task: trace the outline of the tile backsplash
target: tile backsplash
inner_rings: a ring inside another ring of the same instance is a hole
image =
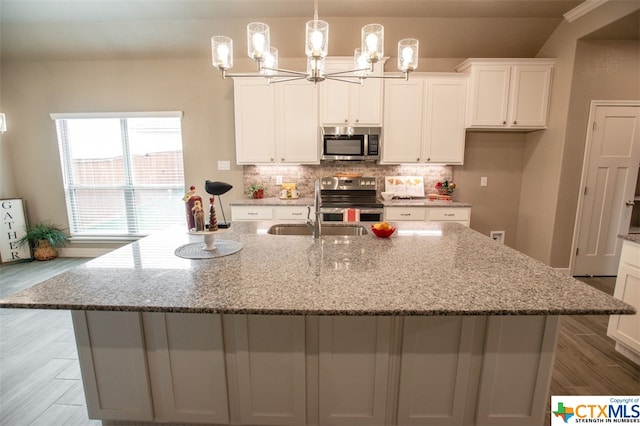
[[[296,183],[302,197],[312,197],[315,180],[327,176],[332,176],[338,173],[353,173],[376,178],[379,192],[384,191],[384,176],[424,176],[425,194],[432,192],[436,182],[446,179],[453,180],[453,167],[442,165],[383,165],[367,163],[342,163],[328,164],[318,165],[268,165],[262,166],[258,165],[244,166],[243,176],[244,182],[244,194],[248,199],[248,186],[255,184],[262,184],[266,188],[264,197],[276,197],[281,188],[276,182],[276,176],[282,176],[284,182],[291,182]]]

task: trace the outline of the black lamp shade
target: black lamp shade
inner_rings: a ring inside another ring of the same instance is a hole
[[[232,185],[224,182],[217,182],[219,181],[212,182],[206,179],[205,184],[205,188],[206,192],[212,195],[221,195],[227,192],[232,189]]]

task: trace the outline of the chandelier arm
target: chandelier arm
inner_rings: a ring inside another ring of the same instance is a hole
[[[308,74],[305,72],[296,71],[287,69],[276,68],[272,68],[262,67],[262,70],[274,71],[279,73],[283,73],[291,75],[294,75],[306,77]]]
[[[357,69],[345,71],[338,71],[329,73],[325,73],[325,76],[340,76],[346,74],[351,74],[359,72],[370,71],[370,68],[360,68],[362,69]]]
[[[364,79],[364,77],[348,76],[341,77],[337,77],[325,76],[325,80],[330,80],[353,84],[356,84],[360,85]],[[343,79],[346,78],[356,78],[360,80],[361,81]]]
[[[281,76],[275,75],[273,76],[269,76],[269,84],[275,84],[283,82],[295,81],[300,80],[306,80],[306,77],[304,76],[290,77],[292,76]],[[278,79],[276,80],[271,80],[273,79]]]

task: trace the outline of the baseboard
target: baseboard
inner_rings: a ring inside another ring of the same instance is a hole
[[[571,275],[571,273],[570,268],[553,268],[554,270],[564,274],[567,275]]]
[[[101,256],[110,252],[114,250],[114,248],[59,248],[58,251],[60,257],[88,257],[93,258]]]

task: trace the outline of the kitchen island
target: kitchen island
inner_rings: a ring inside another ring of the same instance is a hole
[[[559,316],[578,314],[633,314],[634,308],[461,225],[453,223],[401,223],[396,234],[387,240],[369,234],[359,237],[335,237],[277,236],[266,233],[272,222],[238,222],[214,238],[242,243],[239,253],[213,259],[187,260],[174,255],[175,248],[201,238],[178,231],[152,235],[1,301],[0,307],[72,310],[87,403],[91,417],[116,420],[226,424],[313,424],[541,425],[546,405]]]

